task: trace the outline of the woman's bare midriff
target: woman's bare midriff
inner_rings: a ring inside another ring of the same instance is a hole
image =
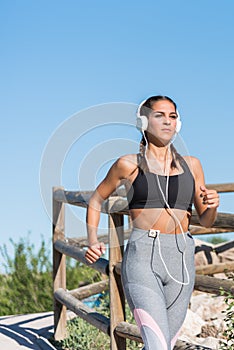
[[[185,233],[188,229],[190,216],[192,215],[188,212],[183,210],[177,209],[170,209],[170,210],[162,208],[163,209],[155,208],[149,208],[145,209],[131,209],[130,211],[133,227],[145,230],[153,229],[158,230],[162,233],[181,233],[180,224]]]

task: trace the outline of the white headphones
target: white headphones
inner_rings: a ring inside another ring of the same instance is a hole
[[[140,115],[140,112],[141,108],[143,105],[147,100],[145,100],[141,102],[137,110],[136,117],[137,117],[136,121],[136,125],[137,129],[144,133],[145,130],[147,130],[148,124],[148,120],[147,116],[143,115]],[[180,130],[182,125],[180,115],[177,109],[176,111],[177,115],[178,115],[176,127],[176,133],[179,133]]]

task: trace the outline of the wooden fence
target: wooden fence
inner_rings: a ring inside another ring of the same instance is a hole
[[[102,212],[108,214],[108,228],[109,232],[108,237],[101,237],[104,241],[108,242],[109,250],[109,260],[101,258],[94,264],[87,263],[85,259],[85,251],[83,247],[88,244],[85,238],[77,240],[66,237],[65,232],[65,205],[68,204],[86,208],[92,191],[81,192],[67,191],[60,187],[53,187],[53,271],[54,293],[54,327],[55,331],[54,336],[56,340],[64,339],[66,335],[66,310],[68,309],[74,312],[79,316],[103,332],[109,335],[111,340],[111,350],[122,350],[126,349],[126,338],[141,342],[142,341],[139,331],[136,326],[130,324],[125,321],[125,300],[121,280],[121,263],[124,251],[124,240],[128,238],[129,234],[129,230],[124,231],[124,215],[129,216],[129,212],[126,199],[122,192],[115,193],[107,200],[102,204]],[[68,291],[66,288],[66,256],[71,257],[96,270],[108,276],[110,278],[91,285]],[[234,293],[234,282],[227,279],[221,279],[214,277],[206,276],[206,274],[211,274],[224,271],[225,270],[234,271],[234,261],[227,264],[208,265],[201,267],[197,270],[195,285],[195,289],[205,292],[219,294],[221,285],[226,290]],[[200,226],[197,215],[193,212],[191,220],[190,230],[192,234],[230,232],[234,232],[234,214],[218,213],[217,218],[212,229],[206,229]],[[93,295],[109,288],[110,302],[110,318],[108,318],[85,305],[81,300],[91,295]],[[216,189],[219,193],[234,192],[234,183],[220,184],[207,185],[208,188]],[[234,241],[223,244],[217,246],[217,252],[234,247]],[[175,349],[195,349],[187,344],[177,341]]]

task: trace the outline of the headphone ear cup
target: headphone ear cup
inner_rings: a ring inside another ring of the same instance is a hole
[[[142,115],[141,116],[137,116],[136,125],[137,129],[143,132],[143,131],[147,130],[148,124],[148,118],[146,116]]]
[[[176,128],[176,132],[179,133],[181,129],[182,124],[181,121],[182,120],[177,120]]]
[[[178,116],[177,120],[176,129],[176,133],[179,133],[181,129],[182,124],[179,112],[177,111],[179,110],[176,111]]]

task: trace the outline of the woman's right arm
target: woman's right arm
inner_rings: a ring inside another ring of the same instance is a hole
[[[86,220],[88,239],[88,249],[85,255],[86,260],[91,263],[96,262],[105,251],[105,246],[103,242],[99,242],[97,236],[98,224],[99,224],[101,208],[103,201],[106,200],[121,183],[121,181],[127,177],[133,167],[133,162],[131,156],[125,156],[120,158],[113,164],[105,178],[99,185],[91,197],[89,203],[87,210]]]
[[[100,218],[101,206],[104,199],[99,195],[98,188],[94,191],[94,192],[90,199],[87,210],[86,218],[86,222],[88,238],[88,249],[85,255],[86,260],[91,263],[93,263],[97,260],[98,260],[101,255],[105,253],[105,246],[103,242],[99,242],[97,236],[97,230]]]

